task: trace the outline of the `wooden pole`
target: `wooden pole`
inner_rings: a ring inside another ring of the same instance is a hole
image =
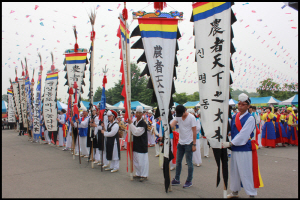
[[[40,101],[40,108],[39,106],[41,112],[41,100],[42,94],[41,96],[42,92],[42,71],[43,73],[42,61],[41,54],[40,57],[41,61],[40,59],[41,63],[39,64],[41,64],[40,69],[41,77],[41,81],[40,85],[41,83],[40,91],[40,95],[39,93],[40,99],[39,97]],[[42,140],[40,135],[39,138],[40,143],[41,145],[41,140]],[[41,115],[38,116],[40,117],[39,120],[41,119]],[[40,134],[41,132],[41,128],[43,127],[40,127]]]
[[[127,77],[126,87],[126,89],[127,95],[126,93],[127,101],[127,110],[128,116],[130,119],[131,115],[131,78],[130,80],[131,74],[130,65],[129,61],[128,50],[127,45],[128,47],[127,40],[127,23],[126,19],[124,19],[125,29],[125,37],[126,59]],[[133,150],[132,152],[133,145],[132,140],[132,135],[130,131],[130,129],[128,129],[128,137],[129,145],[130,163],[130,180],[133,180]],[[124,9],[126,9],[126,2],[124,2]],[[124,57],[123,60],[124,62]]]
[[[90,68],[90,104],[91,117],[93,117],[92,113],[93,103],[93,83],[94,59],[94,41],[95,37],[94,26],[96,16],[94,10],[94,14],[92,11],[91,14],[90,16],[89,16],[92,27],[91,38],[91,47],[92,47],[91,52],[91,56],[90,63],[91,61]],[[94,152],[93,145],[94,139],[92,136],[95,134],[91,133],[94,131],[94,127],[90,127],[90,136],[92,145],[90,151],[92,163],[91,161],[91,167],[94,168],[93,156]],[[93,121],[94,124],[94,119],[92,119]],[[90,156],[89,159],[90,161]]]

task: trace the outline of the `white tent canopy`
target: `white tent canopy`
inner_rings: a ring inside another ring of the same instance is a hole
[[[279,103],[279,105],[291,105],[294,104],[292,105],[298,104],[298,95],[294,95],[294,96],[290,98]]]

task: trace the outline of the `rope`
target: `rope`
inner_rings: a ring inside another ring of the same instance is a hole
[[[143,10],[149,6],[155,3],[151,3],[149,4],[143,8],[138,10],[138,11],[142,11]],[[132,20],[128,27],[128,30],[129,28],[134,20]]]

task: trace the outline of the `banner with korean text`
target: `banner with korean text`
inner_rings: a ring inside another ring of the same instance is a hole
[[[65,59],[64,63],[66,66],[65,71],[67,71],[66,77],[67,79],[66,85],[73,88],[75,94],[74,85],[74,81],[76,81],[78,86],[78,89],[77,102],[80,102],[79,97],[80,99],[80,95],[83,93],[82,86],[83,85],[85,85],[83,78],[85,77],[86,64],[88,64],[87,57],[87,50],[85,49],[78,49],[78,52],[74,52],[73,48],[70,50],[66,50],[65,53]]]
[[[23,127],[26,128],[27,128],[27,108],[26,97],[27,95],[25,89],[25,78],[19,78],[18,80],[20,92],[20,100],[21,108]]]
[[[164,143],[164,157],[169,158],[170,133],[168,117],[169,115],[169,106],[171,97],[174,66],[176,48],[176,44],[178,24],[178,19],[170,18],[138,18],[139,26],[144,48],[148,66],[159,108],[162,121],[165,132],[164,133],[165,138]]]
[[[40,113],[41,107],[41,72],[39,72],[38,75],[38,79],[37,83],[36,94],[34,106],[33,127],[33,133],[37,139],[40,134],[40,129],[41,117]]]
[[[16,122],[14,108],[13,94],[12,89],[8,88],[10,89],[7,89],[8,99],[8,105],[7,109],[8,117],[8,121],[9,123],[13,123]]]
[[[50,71],[48,71],[46,77],[44,95],[44,100],[43,109],[45,125],[48,131],[57,131],[57,101],[56,99],[57,95],[58,75],[58,71],[54,72]]]
[[[19,123],[23,122],[22,121],[21,105],[20,102],[19,88],[19,84],[16,82],[12,82],[13,90],[14,99],[16,107],[16,110],[19,117]]]
[[[206,136],[212,148],[221,148],[221,142],[226,139],[227,132],[228,116],[229,87],[230,79],[230,61],[231,33],[231,2],[199,2],[194,4],[193,5],[193,13],[195,36],[196,52],[198,71],[198,79],[201,110],[201,122]]]

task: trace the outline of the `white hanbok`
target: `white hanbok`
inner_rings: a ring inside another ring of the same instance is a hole
[[[114,169],[119,169],[119,163],[120,159],[119,158],[117,145],[117,141],[116,138],[114,141],[114,145],[112,155],[112,160],[110,160],[110,168],[116,170]],[[104,132],[104,136],[107,137],[111,137],[115,136],[118,132],[119,128],[119,126],[117,123],[111,127],[111,131],[110,132],[106,131]],[[110,123],[108,123],[108,126],[110,126]]]
[[[136,172],[136,176],[147,177],[149,176],[149,165],[148,152],[146,153],[140,153],[133,151],[133,164]],[[141,136],[145,131],[145,128],[143,127],[136,127],[133,123],[129,125],[130,130],[133,135],[139,137],[137,136]],[[139,122],[139,121],[135,123],[138,124]],[[139,119],[142,120],[144,119]]]

